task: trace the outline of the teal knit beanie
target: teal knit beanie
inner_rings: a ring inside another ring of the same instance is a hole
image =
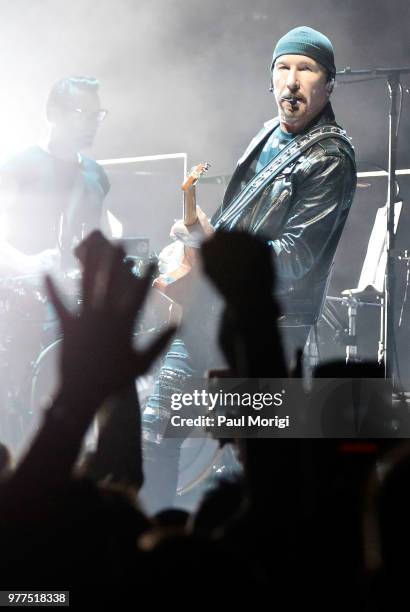
[[[335,76],[336,70],[334,60],[334,51],[331,41],[322,33],[306,26],[301,26],[291,30],[280,39],[274,49],[271,66],[272,71],[275,62],[279,56],[286,55],[303,55],[311,58],[317,61],[327,69],[331,77]]]

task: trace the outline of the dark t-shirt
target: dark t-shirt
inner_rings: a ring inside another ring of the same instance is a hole
[[[11,245],[27,254],[34,254],[46,249],[60,246],[63,253],[71,251],[74,244],[93,229],[100,227],[103,201],[109,189],[108,177],[102,167],[93,160],[82,157],[81,163],[64,161],[54,157],[38,146],[34,146],[16,155],[0,168],[0,178],[4,201],[6,202],[7,228],[5,238]],[[7,187],[11,186],[12,198],[7,197]]]
[[[272,133],[266,142],[259,156],[255,171],[257,174],[264,167],[290,142],[294,139],[296,135],[291,133],[287,133],[282,130],[279,125]]]

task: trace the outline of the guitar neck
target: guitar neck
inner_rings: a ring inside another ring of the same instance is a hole
[[[199,164],[193,168],[185,181],[181,187],[184,193],[183,200],[183,221],[186,226],[195,224],[198,220],[196,206],[196,190],[195,185],[202,174],[208,170],[210,164],[207,162],[203,164]]]
[[[187,226],[195,224],[198,219],[196,209],[196,192],[195,187],[193,184],[189,189],[183,192],[183,220],[185,225]]]

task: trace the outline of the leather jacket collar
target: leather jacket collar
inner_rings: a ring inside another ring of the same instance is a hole
[[[263,142],[268,139],[270,135],[279,125],[279,117],[277,116],[264,123],[263,127],[257,135],[252,140],[242,156],[240,158],[237,163],[237,167],[241,166],[248,158],[255,149]],[[329,100],[319,115],[315,117],[309,125],[300,133],[304,133],[308,131],[314,126],[322,124],[330,124],[334,123],[336,126],[334,111]]]

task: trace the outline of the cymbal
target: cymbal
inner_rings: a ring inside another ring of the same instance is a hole
[[[380,300],[383,296],[383,293],[379,291],[372,285],[368,285],[362,289],[357,288],[341,290],[341,296],[348,299],[351,298],[355,299],[357,302],[366,305],[377,303],[377,305],[380,305]]]

